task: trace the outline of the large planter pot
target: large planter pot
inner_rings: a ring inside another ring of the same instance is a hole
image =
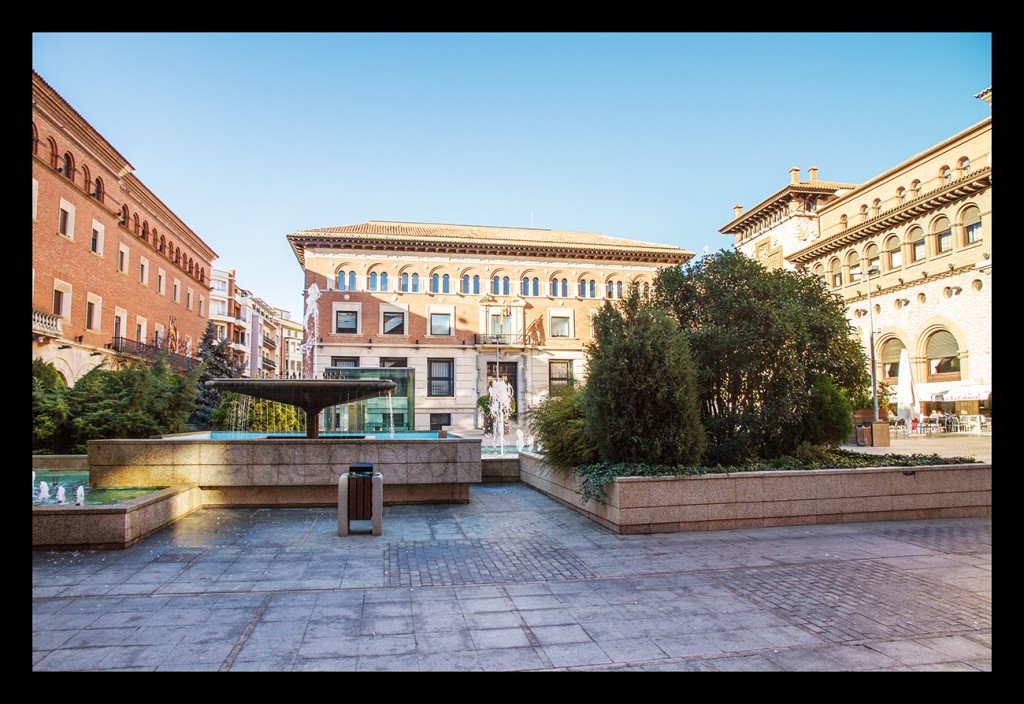
[[[874,412],[873,408],[868,408],[864,409],[853,409],[853,421],[855,426],[870,423],[874,420]],[[883,421],[888,419],[887,408],[879,407],[878,415],[879,419]]]

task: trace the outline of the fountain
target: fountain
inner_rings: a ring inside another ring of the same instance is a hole
[[[84,499],[85,493],[84,486],[79,486],[76,491],[76,498],[75,505],[80,506],[84,505]]]
[[[59,504],[65,504],[65,489],[62,485],[58,485],[56,492],[56,499]]]
[[[49,487],[45,481],[40,481],[39,486],[38,498],[41,502],[49,499]]]

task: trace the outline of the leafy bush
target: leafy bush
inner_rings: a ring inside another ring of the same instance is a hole
[[[816,378],[810,392],[810,404],[803,436],[804,444],[837,446],[850,437],[854,430],[851,405],[842,391],[836,388],[829,377],[823,375]]]
[[[581,389],[567,386],[556,389],[544,401],[530,409],[528,419],[529,428],[538,442],[543,446],[545,455],[552,466],[559,468],[571,468],[578,465],[589,464],[597,461],[597,449],[587,430],[582,408],[583,394]]]
[[[687,464],[699,461],[705,446],[705,436],[697,403],[696,379],[687,342],[677,322],[635,288],[617,306],[607,300],[594,317],[594,341],[587,347],[588,375],[583,398],[583,409],[588,433],[596,445],[601,461],[613,463]]]

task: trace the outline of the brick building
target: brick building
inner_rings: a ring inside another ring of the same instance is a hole
[[[33,357],[52,362],[69,386],[101,361],[117,353],[149,358],[164,350],[173,364],[182,367],[196,351],[208,319],[209,275],[216,253],[133,174],[134,167],[34,71],[32,81],[32,269]]]
[[[386,412],[398,419],[395,425],[417,430],[482,427],[477,398],[487,393],[490,380],[498,375],[510,384],[519,413],[545,398],[551,388],[585,378],[585,344],[592,337],[591,316],[606,299],[619,299],[629,286],[650,287],[659,268],[686,263],[694,254],[671,246],[614,238],[595,233],[533,229],[373,221],[358,225],[298,231],[287,236],[305,275],[307,347],[304,376],[363,375],[390,377],[395,368],[411,370],[398,381],[402,396],[387,409],[369,403],[360,417],[325,417],[324,429],[375,430]]]

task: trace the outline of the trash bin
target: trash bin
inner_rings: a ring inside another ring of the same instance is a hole
[[[872,424],[864,424],[856,426],[856,442],[857,446],[872,446]]]
[[[351,464],[349,470],[348,493],[348,520],[372,520],[372,478],[374,471],[374,464],[365,464]]]

